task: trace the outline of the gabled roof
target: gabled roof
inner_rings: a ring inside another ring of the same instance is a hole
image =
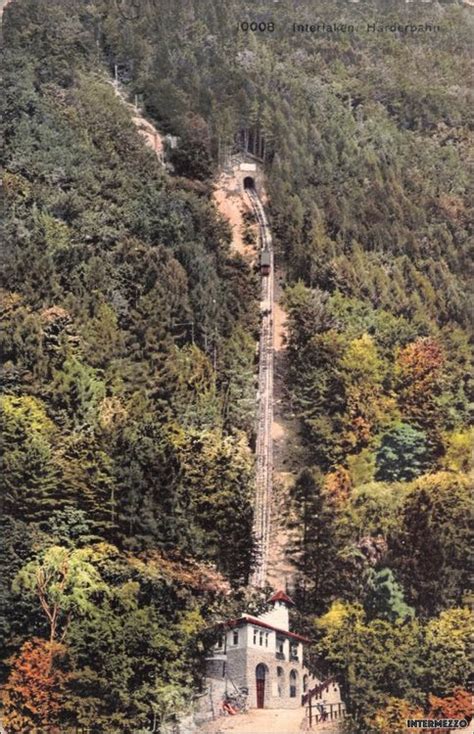
[[[235,627],[245,624],[249,624],[272,630],[283,636],[305,643],[311,643],[310,639],[296,633],[281,629],[274,626],[256,617],[248,615],[244,615],[237,619],[230,620],[225,623],[226,626]]]
[[[286,593],[281,590],[280,590],[273,594],[273,596],[269,599],[269,603],[277,602],[278,601],[282,601],[292,606],[296,606],[294,602]]]

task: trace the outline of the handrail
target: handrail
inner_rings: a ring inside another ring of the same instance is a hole
[[[321,683],[316,685],[314,688],[306,692],[302,697],[302,705],[304,705],[310,701],[314,697],[320,698],[324,690],[328,689],[330,684],[337,683],[337,676],[332,676],[327,679]]]

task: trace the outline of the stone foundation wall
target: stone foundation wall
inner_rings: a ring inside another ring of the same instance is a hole
[[[227,667],[228,675],[236,685],[246,687],[249,692],[249,708],[257,708],[256,685],[256,667],[262,663],[266,666],[264,708],[299,708],[301,703],[304,669],[301,663],[277,659],[274,653],[266,653],[262,650],[248,648],[228,651],[228,663]],[[290,697],[290,673],[293,669],[297,672],[296,693],[295,697]],[[277,676],[277,668],[283,669],[283,676]]]
[[[193,712],[194,721],[199,725],[216,718],[219,714],[220,707],[226,691],[226,680],[217,678],[207,678],[207,686],[204,692],[195,699],[194,704],[194,714]]]
[[[235,648],[227,650],[227,674],[234,685],[238,688],[244,687],[249,689],[249,694],[252,686],[248,674],[246,659],[248,655],[248,648]],[[255,681],[253,681],[253,688],[255,688]]]

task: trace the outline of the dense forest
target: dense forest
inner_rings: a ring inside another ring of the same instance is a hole
[[[351,717],[349,731],[398,734],[407,715],[468,715],[469,562],[470,361],[467,296],[469,279],[469,181],[467,165],[472,103],[467,83],[473,11],[459,4],[327,0],[286,2],[227,0],[14,0],[5,11],[1,60],[2,356],[2,511],[1,566],[2,723],[12,732],[41,732],[83,724],[98,732],[136,732],[185,711],[199,685],[213,621],[240,608],[253,561],[252,517],[255,366],[258,284],[254,271],[230,249],[230,230],[211,204],[212,177],[237,139],[257,140],[265,168],[278,260],[288,276],[284,299],[289,316],[287,402],[301,429],[303,463],[290,497],[300,530],[298,546],[289,550],[297,562],[295,623],[314,640],[311,663],[317,672],[338,674]],[[110,81],[115,70],[160,130],[179,136],[179,148],[167,151],[173,172],[165,170],[143,143]],[[365,23],[380,20],[440,24],[441,32],[420,34],[367,33]],[[293,22],[355,23],[355,33],[291,34]],[[242,31],[240,21],[273,22],[273,32]]]

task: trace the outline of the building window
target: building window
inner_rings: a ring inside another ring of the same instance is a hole
[[[279,697],[283,697],[284,693],[284,669],[278,666],[277,669],[277,681],[278,695]]]
[[[278,638],[277,636],[276,647],[276,655],[277,659],[281,659],[282,661],[285,657],[284,652],[284,639],[282,638]]]
[[[308,677],[309,676],[305,675],[303,677],[303,693],[305,693],[307,692],[308,684]]]
[[[289,681],[290,681],[289,692],[290,698],[296,698],[297,694],[297,675],[298,677],[297,671],[293,670],[290,672]]]
[[[262,646],[263,646],[264,636],[264,632],[262,631],[260,631],[259,636],[259,645]]]
[[[233,633],[232,644],[235,646],[237,646],[239,642],[239,634],[238,630],[234,630]]]
[[[298,645],[294,643],[290,643],[290,660],[293,661],[298,661]]]
[[[269,637],[269,633],[266,633],[265,636],[265,647],[268,647]]]
[[[221,635],[218,637],[217,644],[217,648],[222,649],[224,645],[224,639],[223,635]]]
[[[257,640],[258,630],[254,628],[253,631],[253,645],[257,646]]]

